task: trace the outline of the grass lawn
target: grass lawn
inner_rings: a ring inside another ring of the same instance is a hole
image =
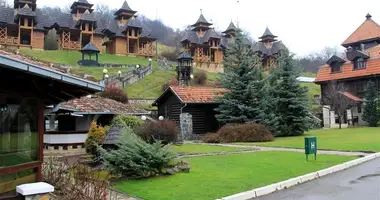
[[[316,83],[311,83],[301,82],[301,86],[307,86],[308,88],[308,101],[310,106],[312,106],[312,105],[314,101],[314,95],[321,95],[321,92],[320,85],[314,84]]]
[[[78,67],[72,67],[71,70],[72,71],[76,73],[81,73],[91,75],[98,80],[102,80],[103,78],[103,68],[99,67],[80,67],[76,66]],[[110,76],[113,76],[118,75],[118,71],[120,70],[122,72],[127,72],[134,69],[130,68],[107,68],[108,73],[106,73]]]
[[[317,143],[318,149],[346,150],[353,151],[371,151],[380,152],[380,128],[370,128],[356,128],[338,129],[316,130],[309,132],[303,136],[294,137],[276,138],[276,140],[272,142],[262,143],[247,143],[253,145],[266,146],[285,147],[300,148],[304,148],[304,136],[317,136]]]
[[[181,145],[174,145],[172,146],[173,150],[181,154],[190,154],[205,153],[224,152],[229,152],[243,150],[247,150],[248,148],[231,147],[217,146],[206,145],[196,144],[185,144]]]
[[[328,155],[320,155],[317,161],[305,162],[305,155],[301,153],[289,152],[259,152],[243,154],[202,157],[198,157],[186,159],[191,165],[191,173],[182,173],[167,177],[160,177],[148,179],[123,181],[115,183],[115,188],[132,195],[137,196],[146,200],[188,199],[195,200],[210,200],[227,196],[291,178],[325,168],[354,159],[356,157],[348,157]]]

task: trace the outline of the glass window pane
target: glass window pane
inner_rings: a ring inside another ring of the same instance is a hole
[[[21,171],[11,174],[8,174],[0,176],[0,200],[3,196],[4,197],[12,196],[16,194],[15,190],[16,186],[28,183],[32,183],[37,181],[37,169],[31,169],[27,170]]]
[[[19,100],[12,98],[4,98],[0,97],[0,169],[9,166],[23,164],[39,160],[38,159],[38,120],[38,101],[34,99],[27,99]]]

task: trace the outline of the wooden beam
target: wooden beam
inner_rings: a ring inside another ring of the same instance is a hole
[[[70,94],[63,91],[60,92],[68,96],[74,98],[78,98],[75,96]]]
[[[12,174],[17,172],[26,170],[31,169],[33,169],[41,167],[41,163],[43,162],[37,161],[36,162],[32,162],[30,163],[24,164],[13,166],[6,167],[4,168],[0,168],[0,176],[7,174]]]

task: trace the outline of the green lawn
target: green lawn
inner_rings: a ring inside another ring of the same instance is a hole
[[[309,132],[303,136],[294,137],[276,138],[274,142],[260,143],[248,143],[251,145],[268,146],[281,147],[304,148],[304,136],[317,136],[317,143],[318,149],[346,150],[351,151],[371,151],[380,152],[380,128],[370,128],[357,128],[337,129],[315,130]]]
[[[313,104],[314,100],[314,95],[321,95],[321,92],[320,85],[314,84],[316,83],[311,83],[301,82],[301,86],[307,86],[308,88],[308,97],[309,105],[311,106]]]
[[[98,80],[102,80],[103,78],[103,68],[99,67],[80,67],[76,66],[71,68],[72,72],[77,73],[77,74],[80,73],[87,74],[92,76]],[[130,68],[107,68],[108,73],[106,73],[110,76],[113,76],[118,75],[118,71],[125,72],[127,72],[134,69]]]
[[[246,150],[249,148],[230,147],[220,146],[216,146],[197,144],[185,144],[181,145],[174,145],[172,146],[173,150],[181,154],[190,154],[205,153],[224,152],[230,152],[242,150]]]
[[[167,177],[160,177],[148,179],[124,181],[116,183],[115,188],[132,195],[148,200],[188,199],[195,200],[211,200],[227,196],[277,182],[332,166],[341,163],[354,159],[354,157],[349,157],[326,155],[320,155],[317,161],[305,162],[305,155],[301,153],[287,152],[259,152],[243,154],[202,157],[198,157],[186,159],[191,165],[191,173],[182,173]]]

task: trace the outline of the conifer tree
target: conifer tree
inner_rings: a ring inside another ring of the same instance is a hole
[[[263,104],[264,116],[263,121],[275,136],[294,136],[301,135],[306,131],[307,131],[312,119],[308,107],[307,93],[308,91],[307,87],[302,87],[297,79],[300,73],[291,55],[287,51],[282,51],[280,55],[278,56],[277,61],[278,66],[268,78],[268,82],[265,88],[265,100],[263,100]]]
[[[368,123],[370,127],[377,127],[380,119],[380,115],[379,114],[377,101],[378,97],[378,93],[377,88],[373,81],[369,81],[366,88],[365,98],[365,102],[363,114],[363,120],[367,122]]]
[[[261,97],[260,92],[263,83],[262,81],[261,62],[259,57],[253,51],[250,45],[245,42],[246,40],[240,29],[234,41],[229,44],[225,54],[223,64],[224,64],[225,72],[223,76],[220,80],[222,87],[227,90],[224,95],[216,100],[219,104],[218,108],[215,110],[219,113],[216,116],[217,120],[223,125],[228,124],[254,122],[260,122],[261,111],[260,102]]]

